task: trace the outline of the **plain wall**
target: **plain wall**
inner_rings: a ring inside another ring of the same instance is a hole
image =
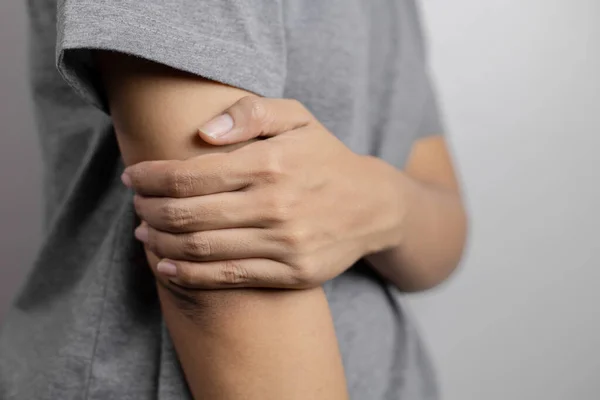
[[[597,287],[600,281],[600,187],[600,1],[588,0],[425,0],[426,21],[430,35],[432,63],[450,132],[448,136],[462,173],[468,205],[472,216],[471,238],[463,266],[449,283],[435,292],[411,297],[413,309],[439,368],[446,400],[600,400],[600,297]],[[5,307],[7,297],[13,294],[19,276],[29,267],[39,242],[41,207],[39,157],[26,82],[24,1],[0,1],[0,226],[0,311]]]
[[[450,138],[462,173],[472,220],[470,243],[462,270],[439,292],[416,298],[414,308],[441,372],[441,377],[447,400],[600,400],[600,0],[424,0],[429,33],[432,62],[450,131]]]

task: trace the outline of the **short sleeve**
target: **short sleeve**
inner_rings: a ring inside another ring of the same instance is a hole
[[[56,58],[59,71],[65,80],[86,100],[107,112],[107,105],[100,85],[98,72],[92,62],[91,50],[98,49],[122,52],[268,97],[281,97],[283,93],[286,67],[285,35],[282,20],[281,0],[59,0],[57,11],[57,35]]]
[[[425,82],[426,88],[426,93],[422,111],[421,110],[420,122],[417,129],[417,138],[421,138],[434,135],[441,135],[445,133],[444,123],[434,87],[430,77],[426,74]]]

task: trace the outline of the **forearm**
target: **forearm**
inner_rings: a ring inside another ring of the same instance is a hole
[[[464,248],[467,228],[466,216],[460,195],[456,190],[422,182],[398,170],[396,176],[398,190],[402,191],[403,204],[397,207],[403,209],[402,235],[392,236],[386,249],[367,256],[367,260],[377,271],[404,291],[416,291],[425,290],[435,286],[447,278],[458,265]]]
[[[328,399],[346,399],[345,382],[341,374],[339,354],[324,294],[321,288],[305,291],[281,291],[245,290],[202,291],[193,297],[197,303],[193,306],[177,304],[181,301],[160,286],[161,302],[166,321],[195,398],[200,399]]]
[[[403,170],[399,170],[379,159],[369,158],[373,176],[379,176],[386,197],[393,200],[384,202],[372,212],[381,220],[385,215],[392,229],[382,230],[371,242],[367,259],[374,269],[402,290],[407,291],[417,291],[429,289],[437,285],[447,278],[457,267],[465,245],[467,230],[467,217],[461,197],[460,186],[454,170],[452,159],[443,136],[437,135],[424,138],[414,144],[409,158]]]
[[[252,289],[188,290],[174,286],[165,279],[158,277],[157,285],[164,317],[189,385],[196,399],[235,400],[288,400],[303,399],[342,400],[347,399],[345,380],[336,338],[325,294],[321,287],[309,290],[268,290]],[[155,268],[158,259],[154,254],[147,252],[151,268]]]
[[[322,289],[292,291],[236,290],[204,291],[179,289],[166,279],[157,281],[164,317],[194,397],[200,399],[320,399],[335,400],[347,398],[342,365],[327,302]],[[103,54],[101,60],[114,123],[124,160],[129,165],[147,160],[180,159],[221,151],[231,151],[231,147],[213,147],[199,140],[196,129],[247,93],[237,89],[210,82],[149,63],[119,55]],[[154,272],[159,258],[147,251],[150,266]]]

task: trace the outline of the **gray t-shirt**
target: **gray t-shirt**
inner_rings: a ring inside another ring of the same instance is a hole
[[[296,98],[305,104],[326,127],[357,153],[375,155],[398,167],[403,167],[415,139],[442,131],[427,71],[417,11],[412,0],[60,0],[30,0],[32,84],[45,165],[46,238],[33,270],[4,323],[0,336],[0,399],[156,399],[165,400],[190,398],[171,342],[163,324],[154,284],[140,245],[133,238],[135,219],[130,194],[119,182],[123,164],[89,49],[108,49],[131,54],[266,96]],[[361,262],[325,285],[341,349],[351,397],[356,400],[406,399],[411,400],[438,399],[433,372],[413,325],[401,307],[399,292],[376,276],[365,264]]]

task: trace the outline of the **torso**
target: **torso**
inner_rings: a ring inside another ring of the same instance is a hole
[[[173,349],[163,326],[150,272],[145,267],[141,248],[133,241],[134,215],[128,194],[118,181],[122,165],[109,117],[79,98],[62,79],[55,67],[56,5],[54,0],[30,0],[33,87],[46,173],[47,236],[32,274],[5,322],[0,338],[0,397],[8,399],[68,399],[145,398],[176,399],[189,397]],[[427,89],[422,44],[413,0],[329,0],[325,1],[291,0],[286,2],[287,69],[284,96],[301,100],[329,130],[356,152],[376,155],[401,168],[414,141]],[[403,313],[397,292],[360,263],[325,286],[334,320],[352,398],[375,400],[404,398],[414,400],[437,398],[433,374],[411,322]]]

